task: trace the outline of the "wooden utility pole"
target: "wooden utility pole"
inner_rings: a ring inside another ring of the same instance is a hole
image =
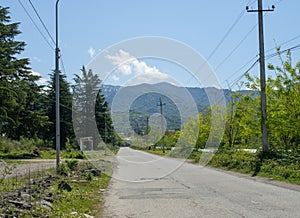
[[[164,142],[164,134],[165,134],[163,126],[163,107],[165,104],[166,103],[162,103],[162,101],[160,97],[160,101],[158,105],[156,106],[160,106],[161,121],[162,135],[162,149],[163,153],[165,153]]]
[[[148,148],[148,140],[149,126],[149,118],[147,115],[146,120],[146,145]]]
[[[249,12],[257,12],[258,14],[259,38],[259,48],[260,68],[260,84],[261,112],[261,120],[262,140],[262,147],[263,151],[269,150],[268,149],[268,135],[267,116],[267,112],[266,91],[266,86],[265,65],[264,44],[263,22],[263,12],[274,11],[274,6],[273,4],[272,9],[267,9],[265,10],[263,9],[262,0],[258,0],[258,9],[256,10],[249,10],[249,8],[247,5],[246,10]]]

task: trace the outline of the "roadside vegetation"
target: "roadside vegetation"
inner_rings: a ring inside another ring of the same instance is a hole
[[[51,72],[48,84],[41,85],[39,81],[41,77],[30,69],[30,60],[22,57],[21,53],[25,50],[26,43],[18,40],[20,33],[19,27],[20,23],[13,22],[9,12],[9,8],[0,6],[0,91],[0,159],[4,159],[55,158],[55,121],[55,73]],[[83,66],[78,75],[74,75],[74,85],[70,85],[65,75],[59,72],[60,96],[60,137],[61,157],[81,159],[86,157],[79,151],[79,139],[88,137],[92,138],[92,142],[95,150],[100,149],[99,144],[101,140],[110,145],[118,145],[123,142],[115,133],[111,118],[109,111],[109,107],[102,93],[101,86],[101,81],[98,75]],[[87,150],[91,149],[89,144],[83,144],[83,150]],[[94,126],[92,121],[96,122],[97,130],[91,130],[90,125]],[[76,117],[73,122],[72,115]]]
[[[76,160],[68,160],[61,164],[57,175],[53,169],[35,172],[21,176],[11,174],[14,165],[6,164],[1,172],[0,187],[0,192],[1,196],[0,201],[0,216],[7,217],[74,217],[101,216],[103,199],[103,193],[110,180],[110,176],[109,172],[104,173],[89,163],[80,163]]]
[[[229,97],[229,103],[225,110],[226,120],[225,131],[217,151],[213,150],[216,153],[209,163],[210,166],[238,172],[247,173],[255,176],[257,175],[290,182],[300,184],[300,80],[300,62],[293,64],[290,51],[285,52],[286,57],[282,57],[282,53],[278,47],[278,56],[282,66],[267,65],[270,71],[275,71],[275,76],[267,78],[267,93],[268,105],[267,110],[268,116],[269,138],[269,148],[266,152],[261,150],[261,129],[260,124],[261,120],[259,88],[260,84],[259,78],[246,75],[247,81],[240,85],[248,89],[247,94],[243,94],[240,92],[233,92]],[[166,151],[173,149],[176,145],[178,137],[183,131],[187,141],[189,140],[189,136],[196,135],[192,128],[188,128],[198,122],[199,128],[198,137],[193,151],[189,150],[190,154],[188,158],[198,162],[203,150],[209,143],[209,137],[211,122],[211,111],[209,108],[198,114],[197,120],[192,119],[187,122],[182,130],[166,134],[164,142]],[[161,149],[162,144],[160,140],[154,145],[138,149],[161,155],[166,155],[168,152],[162,154]],[[253,149],[256,153],[244,151],[243,149]],[[133,148],[137,149],[134,145]]]

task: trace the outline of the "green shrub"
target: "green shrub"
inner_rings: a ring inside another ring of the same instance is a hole
[[[78,166],[78,160],[72,160],[74,159],[70,160],[66,160],[65,162],[68,167],[71,171],[74,171]]]
[[[87,172],[85,175],[85,179],[88,181],[92,181],[93,179],[93,174],[91,172]]]
[[[68,158],[81,159],[85,159],[85,158],[84,154],[79,151],[73,151],[69,152],[65,150],[64,149],[61,153],[62,157],[64,158]]]
[[[60,163],[58,168],[57,169],[57,173],[60,175],[67,176],[70,172],[70,170],[68,166],[65,162],[61,162],[63,163]]]

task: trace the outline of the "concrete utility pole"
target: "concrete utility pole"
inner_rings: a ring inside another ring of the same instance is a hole
[[[248,5],[246,8],[247,12],[258,12],[259,35],[259,46],[260,66],[260,83],[261,111],[262,115],[261,119],[262,139],[262,147],[263,151],[269,150],[268,149],[268,139],[267,120],[267,114],[266,107],[267,109],[266,98],[266,85],[265,66],[264,45],[263,21],[263,12],[274,11],[275,7],[276,6],[272,5],[272,9],[267,9],[265,10],[263,9],[262,0],[258,0],[258,9],[256,10],[249,10],[249,9]]]
[[[160,97],[160,101],[158,105],[156,106],[160,106],[161,120],[162,135],[162,147],[163,153],[165,153],[164,142],[164,136],[165,132],[164,134],[163,121],[163,107],[165,104],[166,103],[162,103],[162,101]]]
[[[60,97],[59,90],[59,57],[58,38],[58,6],[59,0],[57,0],[56,3],[56,39],[55,58],[55,88],[56,108],[56,167],[57,171],[60,163],[60,106],[59,95]]]

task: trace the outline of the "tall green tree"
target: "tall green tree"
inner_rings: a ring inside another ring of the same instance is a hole
[[[276,147],[280,146],[286,149],[289,149],[299,147],[300,143],[300,135],[299,131],[300,127],[300,62],[298,62],[293,66],[291,54],[288,50],[285,60],[282,58],[280,53],[278,49],[278,54],[281,62],[281,66],[275,66],[271,64],[267,65],[269,69],[275,71],[277,77],[273,78],[269,77],[267,82],[268,86],[267,93],[269,103],[269,107],[268,111],[269,115],[269,126],[270,130],[271,142]]]
[[[36,82],[40,77],[33,75],[28,66],[29,62],[29,58],[18,58],[18,57],[24,49],[26,43],[14,39],[21,33],[19,30],[19,23],[11,23],[11,18],[8,9],[0,6],[0,134],[14,139],[18,139],[22,136],[29,137],[38,134],[40,129],[44,128],[47,124],[47,117],[44,113],[40,111],[39,104],[36,100],[41,92],[43,87],[37,85]]]
[[[70,86],[66,79],[66,75],[59,73],[59,86],[60,94],[59,98],[60,104],[60,140],[61,148],[64,150],[67,139],[74,140],[74,134],[72,120],[72,97],[71,93]],[[56,129],[56,112],[55,114],[56,108],[56,102],[55,93],[56,85],[55,81],[56,75],[54,72],[50,76],[50,81],[48,86],[47,101],[46,99],[47,114],[51,123],[47,137],[51,138],[55,143]]]
[[[259,124],[259,109],[258,105],[259,99],[255,96],[255,92],[251,92],[248,94],[242,94],[239,92],[232,92],[230,98],[226,112],[226,124],[223,139],[224,146],[229,148],[240,147],[247,147],[252,148],[257,146],[259,142],[258,138],[260,137]]]
[[[291,149],[298,148],[299,150],[300,140],[300,135],[299,131],[300,127],[300,62],[298,62],[293,65],[290,52],[288,51],[285,59],[281,57],[281,53],[278,48],[278,55],[281,62],[281,66],[275,66],[272,64],[268,65],[269,70],[275,71],[275,76],[267,78],[267,107],[268,119],[269,141],[271,148]],[[259,91],[259,78],[248,76],[248,80],[247,87]]]
[[[93,74],[92,70],[86,70],[83,65],[82,71],[82,75],[75,75],[74,82],[75,80],[75,84],[73,87],[73,99],[74,97],[73,111],[75,119],[77,129],[75,129],[77,136],[82,137],[93,137],[94,143],[96,146],[100,140],[98,136],[100,135],[103,141],[107,143],[111,143],[115,140],[111,117],[109,111],[109,106],[102,93],[101,87],[101,81],[97,75]]]

